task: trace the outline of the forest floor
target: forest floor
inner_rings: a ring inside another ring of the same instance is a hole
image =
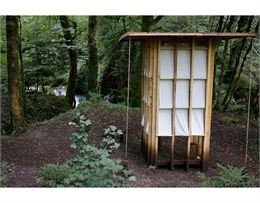
[[[7,187],[35,187],[40,167],[47,163],[61,163],[73,158],[76,153],[70,146],[70,136],[75,130],[68,124],[73,118],[73,111],[69,112],[50,120],[30,126],[24,131],[2,141],[1,146],[2,160],[14,166],[13,172],[9,174]],[[187,172],[182,168],[171,170],[164,168],[153,168],[146,164],[144,156],[141,150],[141,117],[139,109],[130,109],[128,153],[128,166],[137,180],[132,186],[135,187],[201,187],[201,180],[198,175],[199,168],[190,168]],[[239,121],[235,120],[235,125],[232,119],[232,115],[214,113],[212,120],[212,129],[209,168],[207,172],[208,177],[212,177],[217,175],[217,163],[239,167],[243,167],[244,159],[245,137],[246,128],[245,127],[246,119],[241,118]],[[110,125],[114,125],[125,131],[125,108],[104,108],[98,105],[94,105],[90,111],[86,111],[87,117],[93,122],[89,134],[89,140],[92,144],[99,145],[103,134],[103,130]],[[252,121],[250,131],[248,164],[246,170],[249,174],[259,178],[259,160],[255,152],[257,151],[258,129],[256,121]],[[119,148],[112,157],[124,159],[124,144],[121,144]]]

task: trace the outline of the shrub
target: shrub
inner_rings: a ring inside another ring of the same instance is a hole
[[[249,176],[245,173],[243,168],[238,168],[230,166],[225,167],[225,166],[218,164],[217,163],[218,168],[219,176],[215,178],[209,178],[204,175],[206,174],[200,174],[200,177],[203,181],[202,186],[207,187],[255,187],[257,186],[257,182],[254,177],[251,177]]]
[[[73,133],[72,139],[73,143],[73,147],[79,150],[79,154],[75,158],[69,162],[69,164],[71,171],[69,175],[64,181],[66,186],[87,187],[117,187],[126,186],[125,182],[130,175],[130,171],[124,168],[123,163],[119,160],[115,160],[111,159],[111,154],[113,150],[118,148],[119,144],[111,137],[106,137],[102,139],[103,148],[98,148],[92,145],[88,144],[88,133],[89,127],[91,123],[83,115],[77,114],[79,121],[79,125],[75,123],[70,123],[80,128],[74,135]],[[131,180],[134,178],[130,178]]]
[[[37,179],[37,184],[41,186],[50,187],[55,187],[62,186],[64,183],[64,179],[69,175],[70,171],[69,171],[70,169],[68,165],[66,164],[47,164],[43,166],[40,171],[40,178]]]
[[[109,126],[109,127],[104,130],[104,135],[109,135],[113,137],[117,137],[117,136],[121,137],[123,134],[122,130],[118,129],[116,126],[112,125]]]
[[[109,127],[104,130],[104,136],[106,137],[110,137],[120,141],[121,142],[123,142],[123,134],[122,130],[118,129],[116,126],[112,125],[109,126]]]
[[[126,186],[126,181],[135,181],[135,177],[130,176],[130,171],[124,168],[121,160],[115,160],[111,158],[111,154],[113,150],[118,148],[119,144],[112,138],[110,136],[103,138],[102,143],[102,148],[98,148],[88,143],[88,133],[91,124],[90,120],[86,119],[84,115],[77,113],[76,116],[76,122],[70,122],[70,125],[76,126],[78,128],[77,132],[73,133],[71,137],[72,143],[71,147],[76,149],[80,152],[75,158],[71,160],[66,164],[60,165],[50,164],[43,166],[40,173],[40,177],[37,181],[39,185],[44,186],[57,187],[55,186],[80,187],[119,187]]]

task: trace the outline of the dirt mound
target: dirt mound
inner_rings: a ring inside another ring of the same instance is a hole
[[[70,136],[75,130],[68,124],[73,118],[73,114],[66,114],[65,116],[37,125],[28,128],[27,131],[6,140],[2,144],[2,160],[12,163],[16,166],[14,175],[8,182],[8,187],[25,187],[36,186],[35,182],[40,168],[44,163],[62,163],[74,157],[76,153],[70,146]],[[147,165],[141,150],[141,129],[140,122],[141,118],[140,111],[136,109],[130,109],[129,131],[128,154],[128,166],[133,172],[137,179],[133,187],[197,187],[201,184],[197,174],[199,170],[193,167],[187,172],[182,169],[176,169],[172,171],[167,169],[155,169]],[[213,115],[210,159],[210,166],[207,175],[212,176],[216,175],[216,163],[241,167],[243,166],[245,139],[245,127],[242,125],[227,125],[222,123],[220,114]],[[125,129],[125,109],[109,109],[105,110],[97,106],[86,115],[92,122],[89,139],[92,144],[99,145],[103,133],[103,129],[111,125],[115,125],[124,131]],[[259,171],[259,162],[256,156],[250,150],[248,161],[248,166],[246,169],[250,174],[258,177]],[[251,146],[258,134],[258,130],[256,126],[250,130],[250,144]],[[124,159],[124,145],[123,143],[114,155],[114,157]]]

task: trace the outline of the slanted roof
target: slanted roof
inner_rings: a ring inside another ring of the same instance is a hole
[[[201,32],[187,33],[167,32],[127,32],[127,33],[121,36],[120,41],[125,41],[131,38],[133,40],[142,40],[150,38],[183,38],[194,37],[198,38],[203,37],[221,39],[242,38],[245,37],[256,37],[256,33],[247,33],[229,32],[225,32],[221,33],[217,32]]]

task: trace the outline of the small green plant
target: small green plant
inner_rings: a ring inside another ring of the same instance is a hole
[[[116,137],[120,136],[119,137],[123,136],[123,134],[122,130],[118,129],[116,126],[112,125],[109,126],[109,127],[104,130],[104,134],[105,136],[108,135],[112,137]]]
[[[257,182],[254,177],[251,177],[249,176],[245,173],[243,168],[238,168],[230,166],[225,167],[225,166],[218,164],[217,163],[219,175],[215,178],[210,178],[206,177],[206,175],[202,173],[199,175],[203,182],[202,181],[202,186],[205,187],[255,187],[257,186]]]
[[[118,149],[120,145],[120,144],[115,141],[116,140],[109,136],[105,137],[102,139],[102,141],[101,146],[110,153],[112,153],[112,152],[114,149]]]
[[[223,116],[221,119],[223,123],[224,124],[228,124],[226,125],[233,124],[238,124],[240,120],[239,119],[239,118],[232,116]]]
[[[111,124],[108,128],[104,129],[104,137],[110,137],[120,142],[123,142],[123,134],[122,130],[118,129],[116,126],[112,125]]]
[[[6,177],[4,172],[6,167],[6,163],[4,162],[0,162],[0,187],[3,187],[4,186],[6,181]]]
[[[40,177],[37,183],[42,186],[48,186],[55,187],[59,186],[74,187],[119,187],[126,186],[127,182],[135,181],[135,177],[131,176],[131,172],[124,167],[121,160],[115,160],[111,158],[111,154],[113,150],[118,148],[119,144],[115,142],[115,140],[109,136],[103,138],[102,143],[102,148],[98,148],[88,143],[88,132],[90,128],[91,122],[83,115],[77,113],[76,116],[75,122],[70,122],[70,125],[76,126],[78,130],[71,136],[72,143],[71,147],[75,148],[79,152],[77,156],[64,165],[45,165],[41,170]],[[59,172],[61,175],[59,176]]]
[[[70,169],[68,165],[66,164],[47,164],[43,166],[40,171],[40,178],[36,179],[38,180],[36,181],[39,186],[48,187],[58,187],[64,185],[64,179],[69,175],[70,171]]]
[[[6,186],[7,178],[7,174],[11,175],[14,171],[14,166],[13,164],[9,164],[6,162],[0,161],[0,187],[2,187]]]
[[[113,150],[118,148],[119,144],[112,138],[110,136],[103,138],[102,143],[102,148],[98,148],[92,145],[88,144],[88,132],[91,122],[81,115],[77,114],[78,119],[80,125],[73,123],[75,125],[80,129],[72,135],[73,147],[79,150],[79,154],[75,158],[69,162],[69,164],[71,171],[69,175],[64,181],[66,186],[87,187],[117,187],[126,186],[125,182],[130,175],[130,171],[124,168],[121,160],[115,160],[111,159],[111,154]],[[135,178],[131,177],[129,180],[133,180]]]

